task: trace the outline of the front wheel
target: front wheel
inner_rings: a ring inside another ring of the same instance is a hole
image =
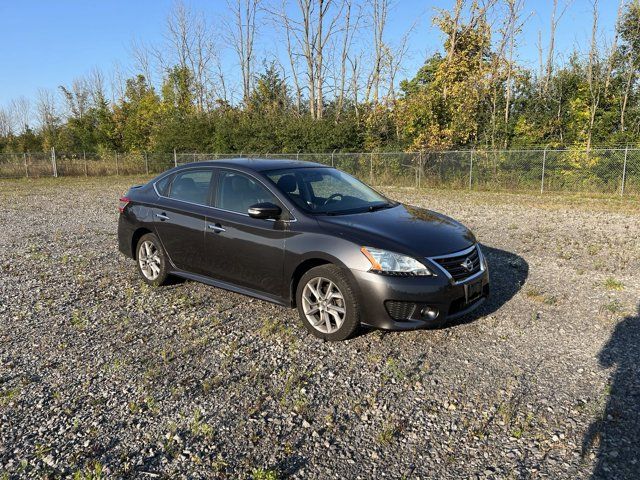
[[[315,336],[330,341],[338,341],[347,339],[353,334],[360,324],[360,317],[357,297],[348,279],[339,268],[333,265],[323,265],[311,269],[303,275],[298,284],[296,295],[297,307],[302,321],[306,329]]]
[[[146,283],[153,286],[158,286],[163,285],[166,281],[168,276],[167,259],[163,248],[157,236],[151,233],[142,236],[138,242],[137,249],[137,256],[136,256],[138,271],[143,280]]]

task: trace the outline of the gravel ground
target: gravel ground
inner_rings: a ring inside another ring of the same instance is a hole
[[[336,344],[324,343],[305,333],[294,311],[188,281],[152,290],[137,278],[133,262],[118,253],[116,244],[117,196],[138,179],[0,181],[0,477],[153,478],[635,478],[640,477],[640,226],[638,202],[525,195],[391,190],[390,197],[452,215],[472,228],[486,247],[491,267],[493,296],[479,313],[447,328],[403,333],[363,331],[353,340]]]

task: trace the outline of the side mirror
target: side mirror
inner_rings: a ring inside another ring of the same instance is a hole
[[[264,219],[276,219],[282,214],[282,209],[278,206],[272,203],[259,203],[254,205],[253,205],[248,208],[248,215],[253,218]]]

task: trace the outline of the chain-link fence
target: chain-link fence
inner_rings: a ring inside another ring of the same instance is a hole
[[[41,153],[0,154],[0,178],[128,175],[134,174],[155,175],[174,166],[192,162],[243,157],[264,157],[280,159],[296,159],[316,162],[337,167],[375,186],[426,187],[439,187],[482,190],[591,192],[627,195],[640,195],[640,149],[636,148],[585,149],[477,150],[451,151],[343,153],[245,154],[162,153],[118,153],[102,154],[49,152]]]

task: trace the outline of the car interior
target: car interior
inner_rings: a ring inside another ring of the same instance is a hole
[[[171,185],[169,197],[193,203],[206,205],[211,177],[211,172],[190,172],[177,176]]]
[[[279,190],[285,194],[298,206],[305,210],[318,211],[333,211],[355,209],[362,207],[368,201],[348,193],[358,193],[349,185],[329,175],[324,175],[318,172],[307,172],[302,170],[298,172],[284,174],[277,178],[276,185]]]
[[[218,198],[215,206],[222,209],[240,213],[247,213],[247,210],[253,205],[261,203],[275,203],[275,199],[271,193],[261,185],[244,175],[228,172],[224,172],[221,177],[219,185]]]

